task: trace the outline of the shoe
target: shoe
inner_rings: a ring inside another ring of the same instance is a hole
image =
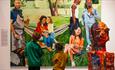
[[[87,45],[86,50],[86,51],[90,51],[90,49],[91,45]]]
[[[75,67],[75,64],[73,60],[72,63],[72,67]]]

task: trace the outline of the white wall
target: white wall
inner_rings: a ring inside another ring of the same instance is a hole
[[[115,54],[115,0],[102,0],[102,13],[101,11],[102,17],[102,21],[105,22],[110,29],[110,33],[109,36],[110,36],[110,40],[111,41],[107,42],[107,51],[114,52]]]
[[[10,62],[9,64],[10,60],[10,45],[9,47],[10,43],[7,42],[9,42],[9,37],[10,37],[9,34],[9,22],[10,16],[9,14],[10,10],[9,12],[10,7],[9,2],[10,4],[10,0],[0,0],[0,65],[0,70],[9,70],[10,68]],[[1,43],[3,40],[1,40],[1,39],[5,38],[4,39],[6,38],[8,41],[4,41],[6,42],[9,43],[7,44],[3,46]],[[2,31],[1,30],[4,30],[8,32],[4,34],[7,34],[8,34],[7,37],[5,37],[1,36],[3,33],[1,33]]]

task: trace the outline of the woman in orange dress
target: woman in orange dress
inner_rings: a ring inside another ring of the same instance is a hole
[[[83,48],[84,42],[84,40],[82,36],[81,35],[81,31],[80,27],[74,27],[74,32],[70,37],[69,44],[67,44],[66,43],[64,52],[69,54],[70,56],[71,63],[72,67],[75,67],[75,65],[73,57],[74,54],[80,53]]]

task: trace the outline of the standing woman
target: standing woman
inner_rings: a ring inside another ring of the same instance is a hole
[[[77,26],[78,28],[79,24],[78,13],[78,7],[76,7],[80,4],[81,0],[74,0],[72,5],[71,8],[71,12],[72,14],[70,18],[70,29],[69,27],[70,31],[70,34],[74,33],[73,32],[73,26]]]
[[[92,4],[92,0],[86,0],[85,6],[86,4],[85,8],[86,8],[83,12],[82,18],[85,26],[86,36],[87,45],[86,49],[88,52],[92,44],[91,41],[91,28],[94,23],[96,23],[97,18],[98,20],[102,20],[101,19],[96,9],[93,8]]]

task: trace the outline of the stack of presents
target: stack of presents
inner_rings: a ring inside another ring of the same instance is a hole
[[[115,70],[114,67],[114,53],[112,52],[107,52],[106,49],[106,43],[109,39],[109,28],[105,27],[107,28],[103,29],[103,33],[102,30],[99,29],[99,24],[94,24],[91,29],[91,40],[92,44],[89,52],[88,53],[88,62],[89,60],[88,66],[88,70]]]

